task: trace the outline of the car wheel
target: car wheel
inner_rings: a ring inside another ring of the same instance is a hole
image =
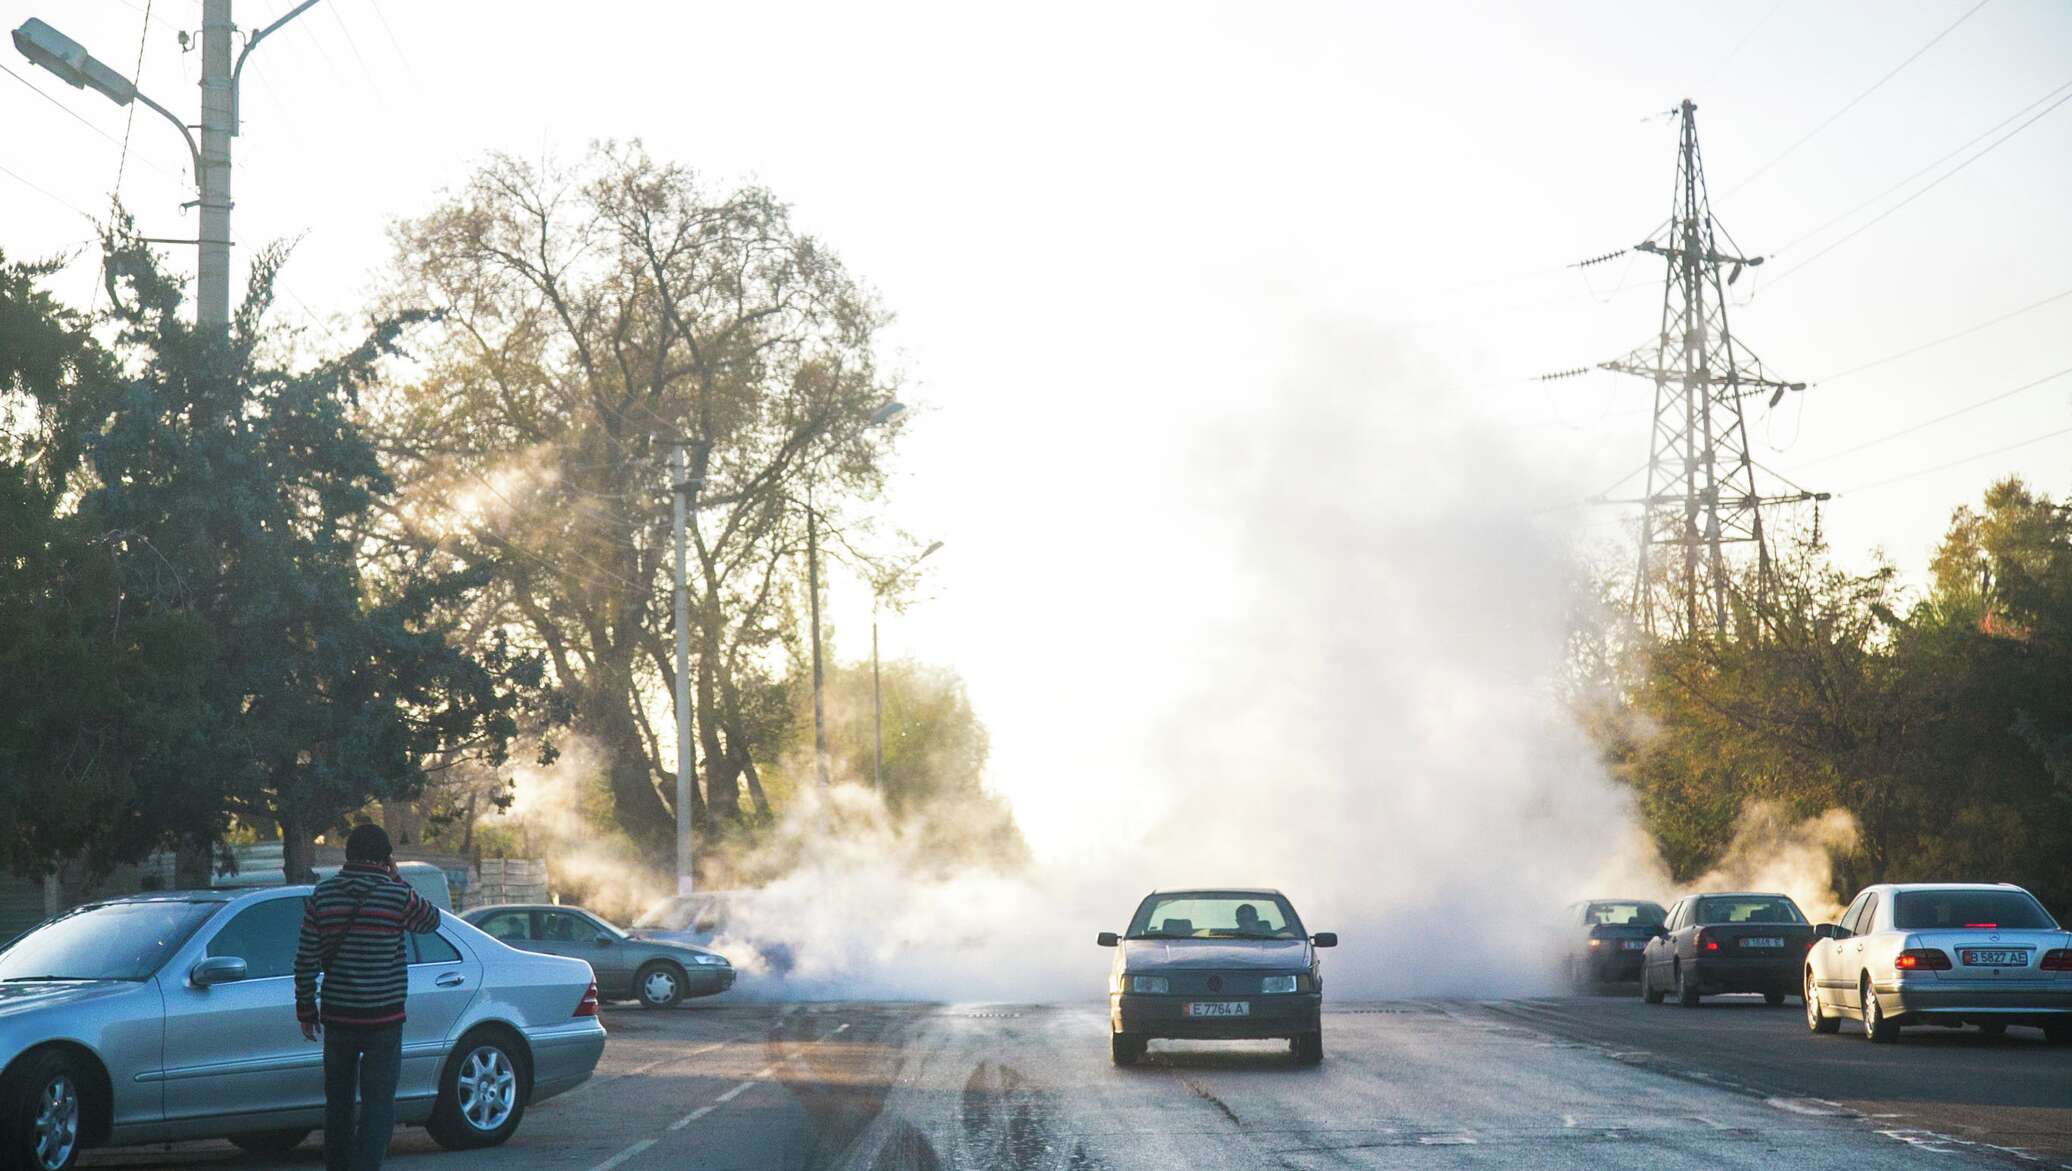
[[[503,1030],[479,1029],[464,1036],[451,1054],[441,1075],[437,1100],[427,1128],[437,1143],[449,1149],[481,1148],[502,1144],[518,1128],[529,1093],[529,1073],[521,1051]]]
[[[2058,1044],[2072,1043],[2072,1021],[2054,1021],[2046,1024],[2042,1028],[2047,1043]]]
[[[6,1098],[0,1107],[0,1164],[43,1171],[61,1171],[74,1165],[80,1149],[88,1081],[76,1061],[59,1051],[44,1051],[25,1060],[0,1089]]]
[[[1811,969],[1807,969],[1805,977],[1805,984],[1802,996],[1806,1011],[1807,1024],[1810,1031],[1817,1034],[1832,1034],[1838,1031],[1841,1019],[1826,1014],[1820,1000],[1818,987]]]
[[[1697,985],[1689,979],[1686,972],[1679,965],[1675,974],[1676,995],[1678,1004],[1683,1007],[1697,1007],[1700,1002],[1700,995]]]
[[[1323,1058],[1323,1044],[1321,1030],[1297,1035],[1291,1042],[1297,1065],[1312,1066],[1319,1064]]]
[[[664,961],[654,961],[642,967],[636,976],[635,985],[639,1001],[643,1007],[651,1009],[664,1009],[673,1007],[684,998],[687,980],[682,968]]]
[[[1781,1006],[1785,1001],[1787,993],[1780,989],[1765,991],[1763,995],[1767,1006]]]
[[[1986,1037],[1999,1037],[2004,1036],[2007,1030],[2006,1022],[1985,1022],[1978,1025],[1979,1034]]]
[[[1898,1040],[1900,1030],[1898,1024],[1885,1015],[1875,990],[1866,975],[1862,980],[1860,986],[1864,1008],[1863,1013],[1866,1037],[1874,1043],[1889,1044]]]
[[[1664,994],[1654,986],[1648,967],[1644,965],[1642,969],[1640,982],[1642,999],[1647,1005],[1660,1005],[1664,999]]]
[[[1111,1033],[1111,1058],[1114,1065],[1121,1067],[1132,1066],[1145,1054],[1147,1043],[1146,1039],[1119,1033]]]
[[[228,1135],[229,1142],[248,1153],[265,1157],[279,1158],[296,1149],[311,1132],[307,1129],[284,1129]]]

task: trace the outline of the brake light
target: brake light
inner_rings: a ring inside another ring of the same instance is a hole
[[[2046,952],[2041,959],[2040,964],[2041,970],[2050,971],[2072,971],[2072,950],[2062,949],[2053,949]]]
[[[1714,952],[1719,951],[1719,942],[1716,938],[1708,937],[1705,930],[1701,928],[1694,937],[1694,946],[1703,951]]]
[[[600,1009],[597,985],[593,979],[589,984],[574,1011],[573,1017],[577,1018],[590,1017],[598,1017]]]
[[[1993,929],[1998,927],[1997,923],[1988,922],[1964,923],[1965,928],[1970,929]]]
[[[1951,970],[1952,964],[1947,954],[1939,949],[1908,949],[1900,953],[1895,960],[1895,968],[1905,971],[1936,971]]]

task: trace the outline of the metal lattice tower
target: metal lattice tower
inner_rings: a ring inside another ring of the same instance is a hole
[[[1771,566],[1763,522],[1764,507],[1828,498],[1796,487],[1766,495],[1758,490],[1757,466],[1750,452],[1742,401],[1766,393],[1773,407],[1787,391],[1803,391],[1805,384],[1774,379],[1729,330],[1725,289],[1763,259],[1720,251],[1716,237],[1725,235],[1712,218],[1695,123],[1695,104],[1687,100],[1680,105],[1681,129],[1674,205],[1666,227],[1634,249],[1663,256],[1666,270],[1658,338],[1601,368],[1652,379],[1655,401],[1645,496],[1630,502],[1642,505],[1634,602],[1643,627],[1651,633],[1726,635],[1735,628],[1732,561],[1746,555],[1731,546],[1753,545],[1758,595],[1766,592]]]

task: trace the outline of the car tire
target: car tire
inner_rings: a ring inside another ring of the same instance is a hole
[[[1802,997],[1806,1011],[1806,1018],[1809,1031],[1818,1034],[1834,1034],[1839,1030],[1841,1018],[1827,1015],[1821,1002],[1818,988],[1810,968],[1805,975],[1805,985]]]
[[[279,1158],[296,1149],[311,1133],[309,1129],[284,1129],[241,1133],[228,1136],[228,1141],[245,1152],[262,1157]]]
[[[1644,965],[1642,969],[1640,982],[1642,999],[1646,1005],[1660,1005],[1664,999],[1664,993],[1655,987],[1649,973],[1649,968]]]
[[[674,1007],[686,997],[687,976],[681,967],[665,961],[653,961],[640,968],[635,978],[635,990],[640,1004],[647,1009],[666,1009]]]
[[[0,1165],[39,1171],[62,1171],[75,1165],[83,1140],[91,1081],[77,1060],[58,1050],[45,1050],[20,1062],[0,1088]]]
[[[1884,1013],[1874,988],[1866,975],[1860,982],[1866,1038],[1875,1043],[1888,1045],[1899,1040],[1900,1026]]]
[[[1782,1005],[1787,997],[1787,993],[1779,988],[1763,992],[1766,1004],[1773,1007]]]
[[[1147,1039],[1119,1033],[1111,1033],[1111,1059],[1114,1065],[1120,1067],[1134,1066],[1146,1052]]]
[[[2053,1044],[2061,1044],[2072,1043],[2072,1021],[2053,1021],[2042,1026],[2042,1031],[2047,1042]]]
[[[1700,994],[1697,985],[1688,979],[1686,972],[1679,965],[1676,970],[1675,981],[1677,1003],[1684,1008],[1697,1007],[1700,1003]]]
[[[2008,1025],[2004,1022],[1989,1021],[1978,1025],[1978,1030],[1981,1036],[1995,1038],[2005,1036]]]
[[[441,1146],[451,1150],[489,1147],[501,1144],[515,1132],[523,1116],[530,1091],[530,1072],[524,1053],[507,1030],[481,1027],[465,1035],[452,1051],[441,1074],[436,1102],[426,1129]]]
[[[1321,1030],[1298,1034],[1291,1042],[1296,1064],[1303,1066],[1314,1066],[1320,1064],[1323,1058],[1323,1043]]]

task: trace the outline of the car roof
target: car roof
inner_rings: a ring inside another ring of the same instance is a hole
[[[1913,883],[1891,883],[1878,885],[1899,892],[1930,890],[2010,891],[2028,893],[2025,888],[2009,883],[1971,883],[1965,882],[1933,883],[1915,882]]]
[[[1745,891],[1706,891],[1695,893],[1686,897],[1705,898],[1734,898],[1738,897],[1755,898],[1780,898],[1789,900],[1790,896],[1779,892]]]
[[[585,908],[569,904],[533,903],[507,903],[503,904],[489,904],[467,909],[462,915],[466,917],[485,912],[522,910],[563,911],[580,912],[593,917],[600,917]]]
[[[1650,898],[1638,897],[1603,896],[1584,899],[1573,905],[1592,905],[1604,903],[1623,903],[1644,904],[1660,906],[1659,901]]]
[[[1152,896],[1186,894],[1222,894],[1242,896],[1277,897],[1284,897],[1281,892],[1273,888],[1238,886],[1209,886],[1205,885],[1176,888],[1157,888],[1150,892]]]

